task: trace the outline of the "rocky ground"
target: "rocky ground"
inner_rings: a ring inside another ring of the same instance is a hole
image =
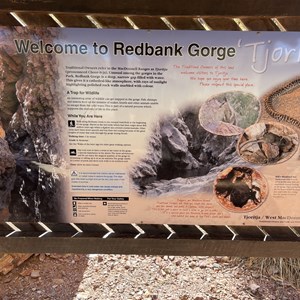
[[[243,260],[235,260],[228,257],[187,257],[161,256],[89,255],[59,255],[53,254],[49,255],[42,254],[34,256],[23,264],[6,275],[0,275],[0,299],[4,300],[67,299],[77,300],[81,299],[114,300],[228,300],[236,299],[247,300],[255,299],[268,300],[292,300],[300,299],[300,293],[290,285],[278,279],[276,273],[267,277],[261,274],[261,270],[252,268]]]

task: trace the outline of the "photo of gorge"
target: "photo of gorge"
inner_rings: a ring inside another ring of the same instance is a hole
[[[239,136],[230,136],[218,135],[211,133],[203,128],[200,124],[199,117],[199,110],[202,104],[196,104],[185,108],[176,114],[166,116],[160,119],[154,127],[148,145],[147,155],[132,167],[131,176],[134,186],[138,193],[148,197],[170,196],[178,194],[190,194],[202,192],[213,193],[213,182],[218,172],[230,165],[239,164],[243,164],[243,162],[236,153],[236,144]]]
[[[65,145],[63,143],[66,139],[64,114],[67,110],[61,95],[62,91],[58,71],[58,63],[54,55],[35,53],[31,51],[19,54],[13,41],[18,39],[37,41],[42,40],[51,42],[57,35],[56,29],[36,28],[6,27],[0,29],[0,140],[0,222],[7,221],[31,222],[36,221],[56,222],[63,219],[62,201],[64,194],[66,178],[58,171],[66,165]]]

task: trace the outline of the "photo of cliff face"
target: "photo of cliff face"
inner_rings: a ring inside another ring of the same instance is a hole
[[[154,127],[149,142],[147,155],[133,166],[131,172],[131,178],[138,193],[148,197],[158,197],[162,195],[190,194],[202,192],[207,192],[212,193],[213,182],[218,172],[227,166],[244,162],[237,156],[236,149],[236,143],[239,136],[225,136],[213,134],[206,130],[200,125],[199,118],[199,112],[201,105],[195,105],[186,108],[174,115],[170,115],[160,119]]]
[[[0,221],[16,220],[21,221],[53,221],[60,218],[60,203],[63,193],[64,177],[57,172],[43,167],[43,165],[61,168],[66,165],[66,145],[62,144],[66,139],[64,114],[66,114],[66,108],[62,96],[63,89],[60,84],[58,63],[54,55],[29,52],[25,53],[18,53],[13,40],[31,40],[37,42],[41,40],[50,42],[56,37],[57,33],[55,29],[37,28],[17,28],[0,28],[0,141]]]

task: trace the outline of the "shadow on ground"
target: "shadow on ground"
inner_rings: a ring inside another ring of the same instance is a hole
[[[65,299],[73,299],[77,294],[80,283],[83,279],[88,262],[87,256],[83,255],[74,255],[66,254],[62,255],[56,254],[39,254],[32,257],[20,266],[16,268],[6,275],[0,275],[0,300],[22,300],[26,299],[37,300],[46,299],[50,300]]]

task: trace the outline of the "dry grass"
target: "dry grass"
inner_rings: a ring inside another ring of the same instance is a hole
[[[282,281],[283,283],[292,285],[295,289],[300,289],[300,258],[247,258],[246,261],[246,265],[253,268],[260,269],[261,274],[266,276],[270,276],[276,280]]]

